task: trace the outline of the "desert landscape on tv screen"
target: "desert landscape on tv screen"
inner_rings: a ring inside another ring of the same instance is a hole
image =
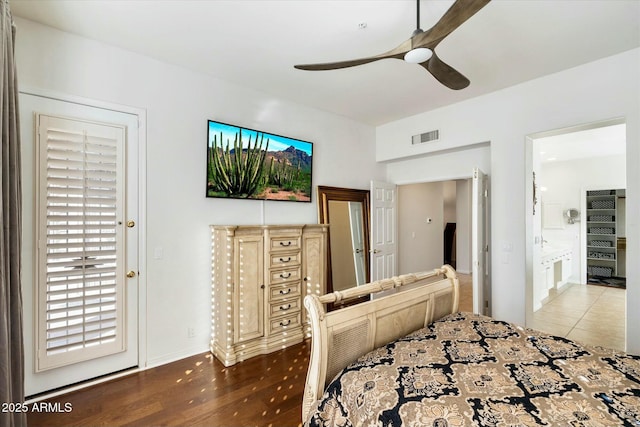
[[[305,141],[208,120],[207,165],[207,180],[206,197],[212,197],[311,202],[312,157],[313,144]]]

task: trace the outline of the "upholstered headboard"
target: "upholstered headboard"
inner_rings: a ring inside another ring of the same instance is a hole
[[[306,296],[304,302],[311,320],[312,346],[309,366],[302,407],[302,420],[305,421],[314,402],[320,398],[327,384],[346,366],[368,352],[399,338],[449,314],[458,311],[459,289],[458,279],[452,267],[447,265],[432,271],[404,275],[382,280],[321,296],[313,295]],[[332,311],[326,312],[325,305],[371,294],[370,301]]]

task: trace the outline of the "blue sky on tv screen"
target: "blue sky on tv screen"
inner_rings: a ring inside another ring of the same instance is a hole
[[[299,140],[257,131],[217,122],[209,121],[208,143],[211,147],[214,134],[219,138],[221,132],[222,134],[222,146],[226,147],[227,143],[231,144],[231,149],[237,132],[242,128],[242,135],[243,147],[246,147],[250,137],[253,146],[258,133],[264,134],[264,143],[266,146],[266,140],[269,139],[269,151],[281,151],[293,146],[299,150],[305,152],[311,156],[312,154],[312,143]]]

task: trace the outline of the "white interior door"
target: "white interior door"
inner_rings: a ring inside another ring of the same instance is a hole
[[[29,396],[126,369],[138,366],[138,224],[138,115],[23,93],[20,102],[23,166],[23,225],[23,284],[25,335],[25,394]],[[51,168],[56,168],[69,176],[51,175]],[[102,178],[113,174],[113,183],[109,184]]]
[[[485,174],[476,167],[473,171],[472,190],[472,277],[473,299],[473,311],[476,313],[489,315],[488,263],[487,224],[488,194],[487,179]]]
[[[383,182],[373,181],[371,183],[371,258],[371,281],[379,280],[397,275],[397,185]]]

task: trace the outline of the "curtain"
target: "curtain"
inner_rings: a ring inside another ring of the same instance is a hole
[[[0,0],[0,43],[1,47],[0,58],[0,129],[2,141],[1,162],[1,185],[0,212],[1,216],[0,239],[0,403],[24,403],[24,370],[22,328],[21,261],[21,180],[20,143],[18,109],[18,91],[14,58],[14,42],[15,30],[8,0]],[[0,411],[0,427],[26,426],[26,416],[23,412]]]

